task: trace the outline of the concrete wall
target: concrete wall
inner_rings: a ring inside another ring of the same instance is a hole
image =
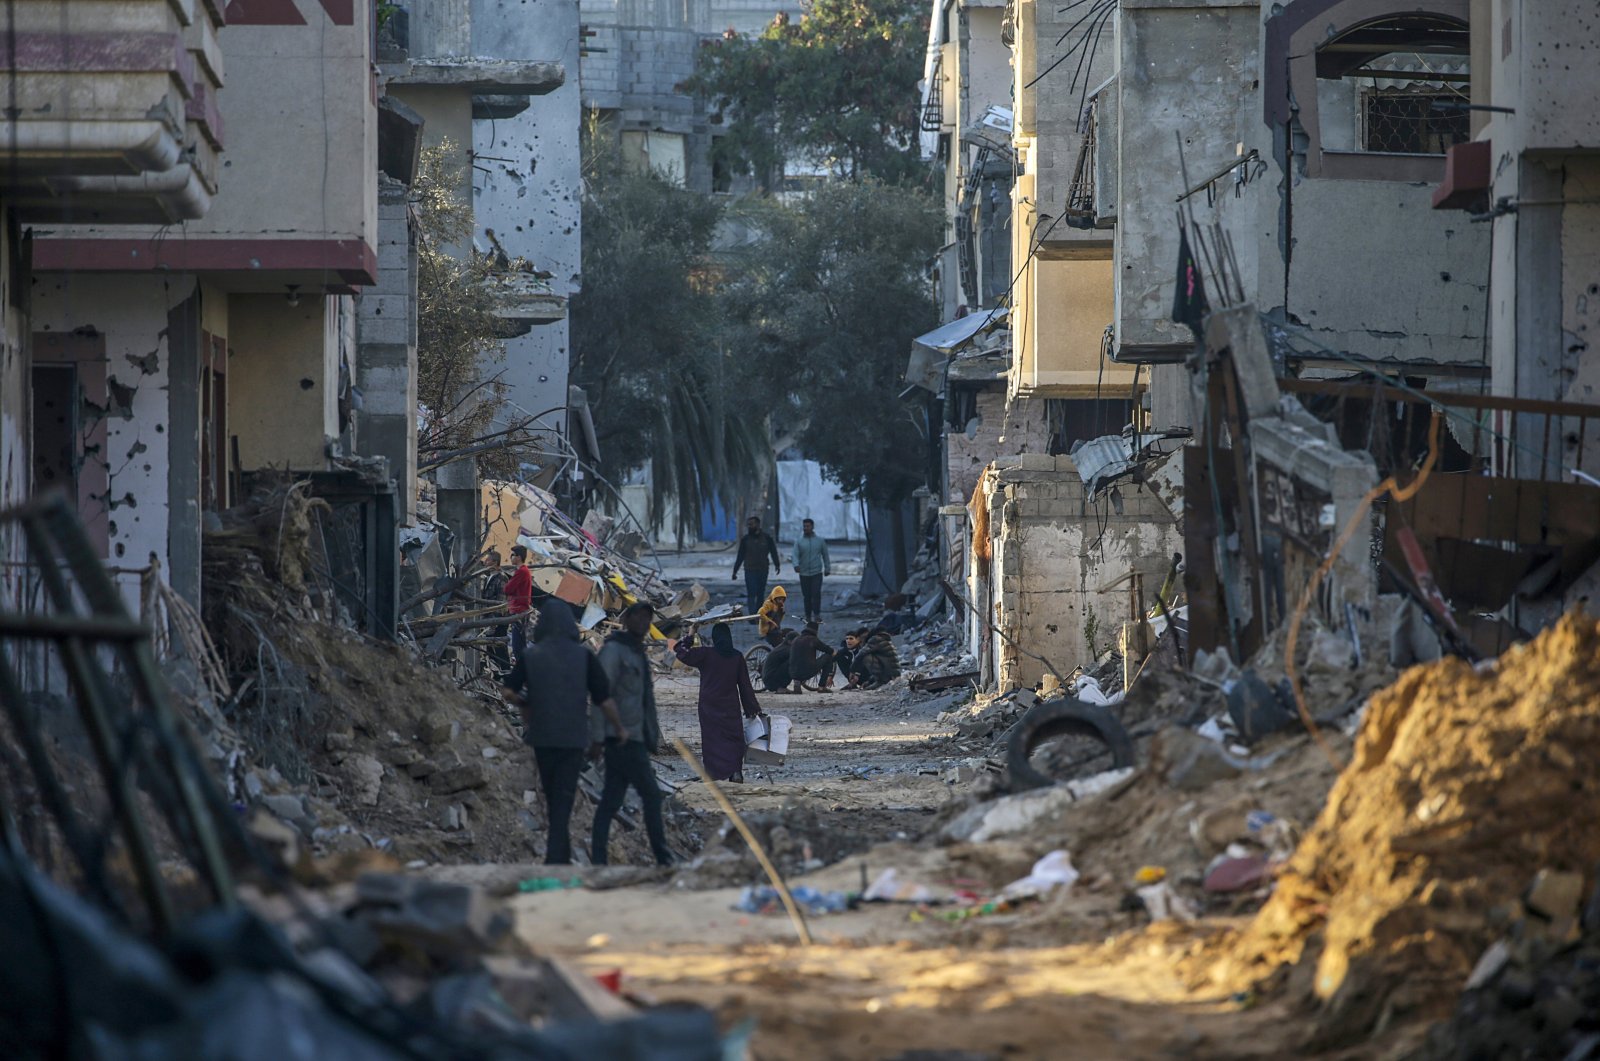
[[[992,573],[994,625],[1066,674],[1076,667],[1092,663],[1096,652],[1113,646],[1121,624],[1130,618],[1127,585],[1102,593],[1100,587],[1133,570],[1143,575],[1150,593],[1160,584],[1175,552],[1182,552],[1182,539],[1167,509],[1151,494],[1133,482],[1118,486],[1122,509],[1118,513],[1107,497],[1089,505],[1070,459],[1030,454],[998,461],[989,502],[993,560]],[[1000,690],[1036,684],[1046,672],[1042,665],[1018,652],[1002,639],[994,639],[995,671]]]
[[[1131,366],[1101,362],[1102,336],[1114,313],[1112,263],[1107,260],[1036,260],[1029,266],[1027,299],[1022,300],[1012,334],[1018,350],[1016,360],[1030,393],[1059,397],[1118,397],[1127,395],[1134,374]]]
[[[230,431],[238,438],[241,464],[246,471],[270,467],[319,471],[326,467],[326,446],[339,435],[336,402],[338,344],[329,331],[337,325],[338,299],[306,296],[293,308],[282,295],[233,295],[230,300]]]
[[[177,272],[228,273],[233,290],[283,291],[286,282],[341,288],[370,281],[376,235],[377,109],[370,49],[372,4],[254,5],[251,17],[237,17],[218,35],[227,78],[218,98],[225,151],[216,198],[203,219],[188,223],[178,239],[164,229],[87,223],[57,226],[39,249],[38,266],[50,269],[142,270],[162,267]]]
[[[1049,442],[1049,427],[1045,417],[1044,400],[1021,398],[1008,402],[1003,388],[996,387],[979,392],[976,399],[977,415],[968,430],[952,429],[946,434],[946,502],[964,504],[970,501],[983,470],[996,459],[1028,453],[1045,453]]]
[[[576,0],[541,0],[532,6],[511,0],[474,0],[474,48],[482,55],[559,58],[570,76],[555,92],[529,99],[530,108],[514,118],[474,123],[474,147],[480,154],[514,161],[486,161],[474,175],[474,203],[477,228],[493,227],[509,253],[525,257],[538,268],[555,274],[550,282],[555,293],[570,297],[581,287],[581,160],[579,140],[584,92],[578,74],[588,75],[590,58],[579,58],[579,6]],[[504,371],[508,400],[529,415],[566,405],[570,348],[567,320],[535,326],[528,334],[507,340]]]
[[[193,276],[83,276],[51,274],[36,278],[32,306],[36,345],[85,348],[80,342],[91,339],[103,357],[60,353],[79,361],[84,401],[81,430],[84,443],[82,476],[99,487],[81,511],[91,528],[103,522],[110,565],[130,569],[147,567],[152,554],[159,559],[170,582],[187,593],[198,589],[199,483],[199,401],[197,381],[187,378],[196,361],[195,353],[174,349],[184,336],[173,328],[174,316],[190,315],[198,327],[202,296]],[[137,611],[137,577],[120,573],[117,577],[131,606]],[[174,483],[190,483],[189,495],[176,498],[170,493]],[[178,541],[178,558],[187,569],[173,563],[173,540]]]
[[[1117,143],[1099,145],[1117,156],[1116,297],[1117,342],[1119,346],[1193,345],[1189,330],[1170,321],[1180,232],[1175,221],[1175,200],[1186,190],[1178,145],[1182,137],[1182,160],[1193,183],[1208,177],[1236,158],[1236,144],[1265,149],[1258,94],[1259,5],[1251,0],[1177,6],[1162,0],[1123,0],[1118,31],[1119,57]]]
[[[364,398],[357,426],[357,452],[363,456],[385,456],[398,493],[402,520],[409,523],[415,519],[416,502],[417,390],[416,244],[407,202],[408,190],[398,182],[385,180],[380,190],[378,265],[378,284],[360,293],[356,303],[357,351],[356,378]]]
[[[1510,200],[1517,209],[1493,220],[1493,257],[1489,322],[1494,392],[1523,397],[1596,403],[1600,397],[1600,204],[1600,122],[1593,106],[1573,106],[1573,99],[1594,98],[1600,78],[1593,61],[1571,61],[1570,56],[1600,55],[1600,13],[1592,4],[1563,0],[1529,3],[1518,0],[1493,0],[1487,59],[1475,49],[1474,64],[1488,67],[1490,102],[1515,113],[1491,113],[1478,137],[1492,144],[1490,201]],[[1562,465],[1600,473],[1600,425],[1590,424],[1579,464],[1577,423],[1568,422],[1563,431]],[[1524,444],[1542,449],[1543,422],[1526,416],[1518,426]],[[1516,465],[1523,474],[1536,474],[1539,458],[1523,453]]]

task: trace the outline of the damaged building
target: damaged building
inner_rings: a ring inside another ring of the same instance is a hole
[[[1248,653],[1293,612],[1300,592],[1368,492],[1392,473],[1403,483],[1433,452],[1435,477],[1399,507],[1377,500],[1378,527],[1345,544],[1324,609],[1338,627],[1343,607],[1437,583],[1453,606],[1437,622],[1486,651],[1535,631],[1589,593],[1588,518],[1595,451],[1589,341],[1596,226],[1589,169],[1598,136],[1590,112],[1568,105],[1586,74],[1553,58],[1559,37],[1595,14],[1578,6],[1444,0],[1419,8],[1354,0],[1192,3],[1123,0],[1081,10],[1019,2],[994,26],[970,5],[936,3],[924,113],[925,153],[944,162],[949,247],[939,270],[945,326],[918,344],[907,379],[945,397],[947,470],[941,503],[947,580],[968,590],[970,649],[1001,688],[1038,683],[1047,657],[1065,672],[1114,648],[1174,598],[1156,599],[1181,555],[1193,648]],[[1011,265],[1002,285],[981,252],[995,127],[970,120],[989,103],[997,42],[1010,52]],[[1524,517],[1496,513],[1509,500]]]

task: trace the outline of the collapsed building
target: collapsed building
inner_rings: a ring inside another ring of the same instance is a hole
[[[1593,31],[1594,14],[1569,4],[1436,2],[1420,8],[1355,0],[1301,0],[1279,5],[1125,1],[1064,9],[1022,1],[996,20],[982,4],[936,2],[923,107],[926,151],[945,163],[950,246],[938,267],[946,325],[918,342],[907,379],[945,397],[946,478],[940,495],[946,582],[966,588],[968,641],[988,681],[1003,689],[1038,684],[1049,660],[1063,673],[1117,648],[1137,654],[1151,618],[1172,607],[1188,653],[1223,648],[1240,661],[1288,622],[1308,582],[1321,586],[1320,615],[1341,630],[1381,592],[1411,596],[1449,647],[1491,654],[1592,595],[1595,405],[1588,337],[1599,225],[1587,192],[1600,132],[1579,99],[1593,76],[1552,58],[1566,39]],[[1406,483],[1422,468],[1415,493],[1384,500],[1372,492],[1384,479]],[[982,249],[1009,222],[1012,260],[1001,265]],[[1372,527],[1354,525],[1370,503],[1379,516]],[[988,207],[1009,183],[1009,212]],[[1178,564],[1186,607],[1175,608]]]

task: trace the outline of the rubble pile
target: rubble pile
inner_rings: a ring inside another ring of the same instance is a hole
[[[1353,753],[1319,818],[1278,878],[1276,891],[1216,975],[1259,981],[1288,966],[1288,987],[1322,1003],[1309,1046],[1349,1042],[1394,1015],[1435,1011],[1457,992],[1498,932],[1495,915],[1520,901],[1531,865],[1559,873],[1584,874],[1600,860],[1600,782],[1591,766],[1600,754],[1600,623],[1574,612],[1536,638],[1477,668],[1453,657],[1411,669],[1370,701]]]
[[[594,636],[627,605],[642,599],[656,606],[658,627],[665,631],[704,609],[710,597],[698,584],[676,591],[654,570],[639,561],[646,542],[638,531],[618,526],[613,519],[592,510],[581,525],[561,511],[554,496],[534,485],[510,481],[486,480],[480,485],[486,528],[482,549],[495,548],[505,560],[514,544],[526,546],[536,594],[558,597],[580,609],[580,627]],[[418,596],[426,596],[435,584],[443,561],[425,555],[440,548],[438,535],[420,535]],[[467,604],[495,606],[502,602],[468,600],[453,592],[421,603],[417,614],[434,616]],[[429,635],[439,627],[429,624],[425,630]]]
[[[1518,910],[1523,914],[1508,925],[1508,933],[1485,951],[1475,966],[1453,1017],[1431,1030],[1420,1056],[1426,1061],[1453,1061],[1458,1058],[1559,1057],[1580,1061],[1600,1054],[1600,889],[1591,892],[1583,903],[1585,880],[1582,874],[1540,871],[1520,902],[1502,911],[1508,919]]]
[[[224,528],[203,536],[207,588],[205,617],[236,693],[219,718],[197,717],[197,728],[211,745],[245,750],[218,765],[234,798],[269,809],[281,827],[262,826],[298,857],[377,849],[404,862],[481,861],[527,862],[544,851],[544,817],[531,754],[520,740],[520,719],[497,696],[466,693],[442,670],[427,665],[411,647],[371,639],[337,623],[311,600],[312,577],[295,586],[275,579],[268,572],[313,572],[307,528],[309,507],[292,487],[279,486],[224,517]],[[699,847],[694,814],[668,811],[669,843],[685,854]],[[612,837],[629,859],[651,860],[642,834],[625,819]],[[581,837],[592,819],[595,799],[581,794],[572,824]]]

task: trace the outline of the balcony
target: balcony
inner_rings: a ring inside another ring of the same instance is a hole
[[[203,217],[215,192],[223,126],[216,105],[224,71],[217,36],[221,23],[216,5],[173,0],[15,0],[11,28],[0,32],[0,69],[10,74],[7,105],[14,116],[6,131],[15,146],[4,172],[4,185],[22,218],[34,221],[72,217],[101,222],[166,224]]]

